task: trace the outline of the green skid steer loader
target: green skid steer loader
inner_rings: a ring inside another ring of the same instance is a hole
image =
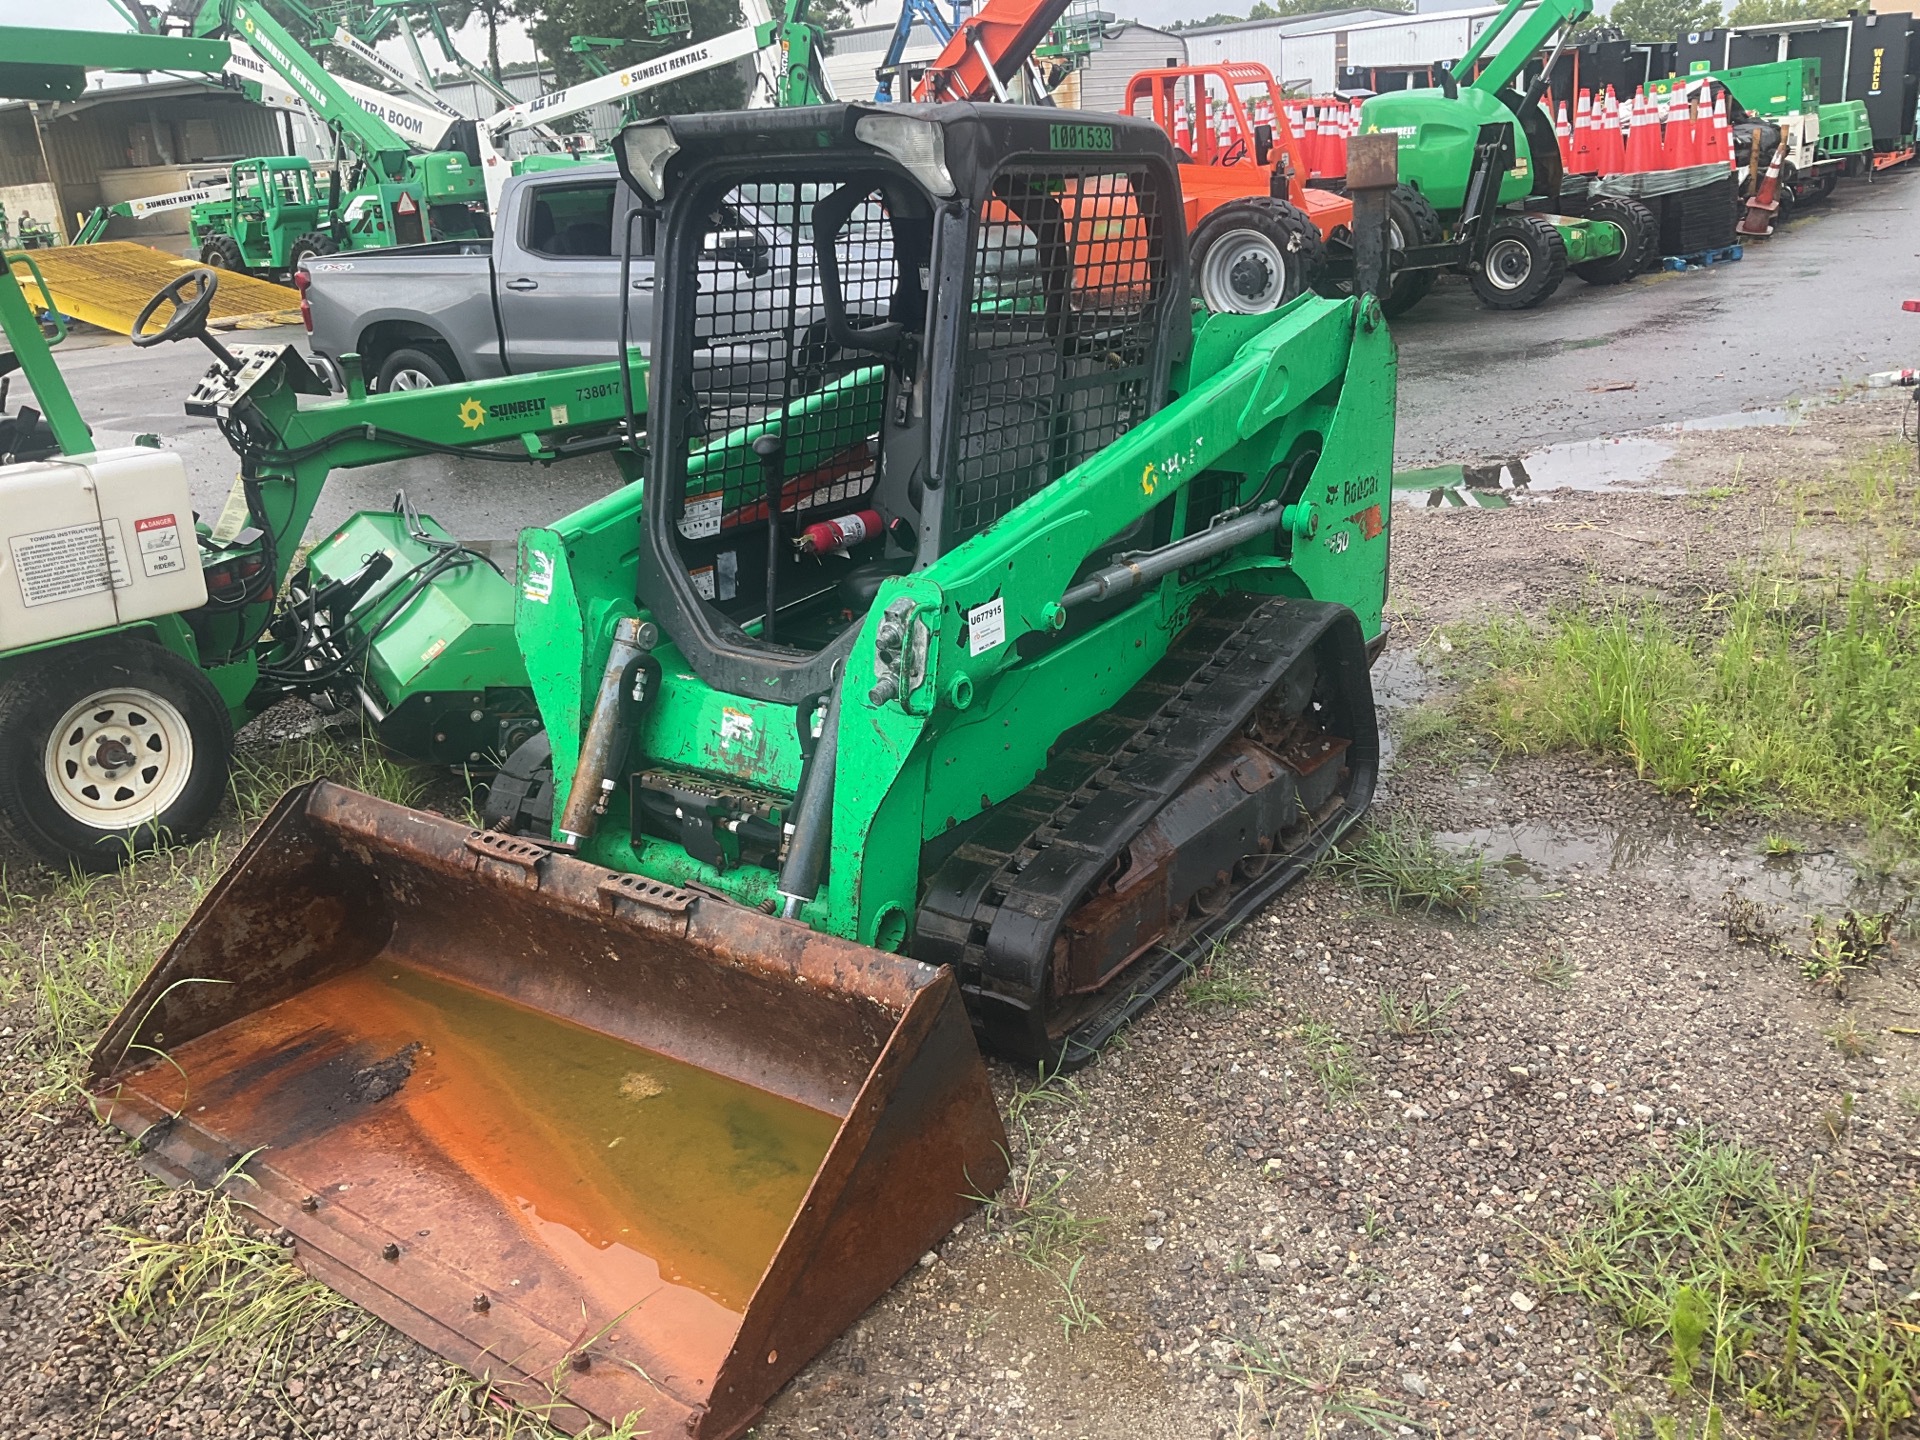
[[[1367,808],[1380,756],[1368,665],[1384,637],[1395,354],[1376,299],[1303,297],[1267,316],[1194,315],[1175,155],[1152,124],[1007,105],[839,106],[669,118],[628,127],[617,151],[657,230],[646,436],[618,452],[627,486],[519,542],[514,629],[544,730],[511,758],[480,829],[319,783],[285,796],[116,1021],[93,1057],[95,1103],[168,1175],[237,1187],[313,1271],[404,1330],[573,1427],[635,1414],[654,1436],[728,1436],[1004,1177],[1006,1155],[975,1040],[1028,1063],[1077,1064],[1312,861]]]

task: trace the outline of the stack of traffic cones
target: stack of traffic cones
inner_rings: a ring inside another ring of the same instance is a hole
[[[1194,154],[1194,139],[1190,103],[1183,96],[1174,101],[1174,120],[1173,137],[1175,148],[1189,156]]]
[[[1554,118],[1554,128],[1562,165],[1563,173],[1573,173],[1574,151],[1572,127],[1570,123],[1566,104],[1563,100],[1558,106],[1557,114]]]
[[[1738,235],[1757,238],[1772,235],[1774,227],[1773,221],[1777,213],[1783,154],[1785,149],[1784,144],[1776,146],[1771,162],[1754,195],[1748,202],[1746,210],[1735,228]]]

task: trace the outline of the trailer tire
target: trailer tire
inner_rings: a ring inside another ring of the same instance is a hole
[[[1266,197],[1254,197],[1221,206],[1203,220],[1192,236],[1194,289],[1210,311],[1260,315],[1277,309],[1311,288],[1324,260],[1324,243],[1312,220],[1287,201]]]
[[[1536,307],[1556,291],[1568,270],[1565,243],[1556,227],[1541,216],[1523,213],[1501,217],[1489,229],[1484,253],[1476,259],[1470,273],[1470,282],[1484,305],[1495,310],[1518,310]]]
[[[309,259],[332,255],[338,252],[338,243],[332,236],[321,232],[310,232],[299,237],[294,243],[289,253],[289,271],[298,271],[302,263]]]
[[[0,680],[0,829],[22,847],[51,863],[92,871],[109,871],[137,854],[195,837],[213,816],[225,793],[233,735],[228,708],[203,672],[184,658],[151,641],[120,636],[28,655]]]
[[[1586,211],[1586,218],[1606,222],[1622,232],[1624,248],[1616,255],[1588,261],[1570,267],[1582,280],[1594,285],[1611,285],[1624,282],[1648,268],[1658,247],[1658,222],[1650,209],[1637,200],[1608,196],[1594,199]]]
[[[231,235],[217,234],[210,237],[201,247],[200,258],[202,264],[212,268],[242,273],[247,270],[239,243]]]
[[[431,343],[421,343],[394,350],[381,362],[372,391],[382,394],[443,386],[454,381],[454,367],[450,356]]]

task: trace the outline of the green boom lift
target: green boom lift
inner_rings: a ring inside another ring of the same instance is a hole
[[[257,0],[206,0],[189,27],[195,36],[230,36],[249,45],[335,137],[348,172],[343,179],[338,168],[323,190],[306,161],[297,157],[246,160],[232,168],[229,197],[193,206],[188,227],[204,264],[263,274],[287,274],[311,255],[487,235],[484,184],[473,157],[456,149],[421,150],[404,138],[387,119],[373,113]]]
[[[677,117],[627,127],[617,148],[623,175],[654,212],[656,289],[644,448],[631,426],[614,454],[627,484],[562,521],[522,533],[513,583],[515,635],[542,726],[502,772],[480,829],[320,784],[286,796],[115,1023],[93,1059],[97,1102],[173,1176],[232,1185],[317,1268],[399,1327],[577,1428],[639,1412],[653,1434],[727,1438],[1004,1175],[1003,1138],[967,1031],[1024,1062],[1079,1063],[1342,835],[1369,803],[1380,755],[1368,663],[1383,640],[1396,361],[1376,296],[1305,297],[1264,316],[1194,313],[1172,143],[1149,122],[1005,104],[836,105]],[[387,397],[453,420],[552,423],[644,387],[582,371]],[[207,382],[253,474],[312,446],[223,368]],[[317,559],[314,583],[362,565],[371,537]],[[322,425],[363,423],[380,400],[338,402]],[[440,643],[423,611],[412,657]],[[1386,253],[1384,189],[1368,198]]]
[[[1439,86],[1378,94],[1363,102],[1361,131],[1398,135],[1400,179],[1424,195],[1450,233],[1449,250],[1484,304],[1497,309],[1531,309],[1552,295],[1569,269],[1594,284],[1625,281],[1651,260],[1658,230],[1652,213],[1636,201],[1601,197],[1580,205],[1581,214],[1565,214],[1575,203],[1562,194],[1562,168],[1553,126],[1537,102],[1569,30],[1592,12],[1592,0],[1509,0],[1451,69],[1441,71]],[[1521,92],[1527,66],[1550,40],[1555,43],[1536,79]]]

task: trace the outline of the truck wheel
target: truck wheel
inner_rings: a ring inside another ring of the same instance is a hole
[[[1567,256],[1563,238],[1550,221],[1533,214],[1513,214],[1498,219],[1488,231],[1485,249],[1470,273],[1471,284],[1484,305],[1496,310],[1517,310],[1536,307],[1555,292],[1567,271]]]
[[[1442,237],[1443,229],[1438,213],[1426,197],[1410,185],[1402,184],[1395,187],[1389,198],[1393,248],[1397,250],[1437,243]],[[1432,290],[1439,273],[1435,268],[1395,271],[1381,307],[1389,318],[1397,317],[1411,309]]]
[[[332,236],[319,232],[311,232],[298,238],[290,249],[289,269],[296,272],[305,260],[337,253],[339,246]]]
[[[403,347],[390,353],[380,366],[373,389],[377,394],[437,387],[452,383],[453,378],[451,362],[435,347]]]
[[[1196,292],[1212,312],[1262,314],[1277,309],[1310,288],[1324,257],[1323,241],[1312,221],[1288,201],[1256,197],[1222,206],[1206,217],[1194,232],[1192,249]]]
[[[240,246],[234,237],[224,234],[216,234],[208,239],[201,248],[200,259],[202,264],[213,268],[245,273],[246,267]]]
[[[1650,209],[1636,200],[1612,197],[1601,197],[1592,201],[1586,213],[1588,219],[1607,222],[1622,233],[1623,247],[1619,254],[1583,262],[1570,268],[1583,280],[1593,285],[1610,285],[1624,282],[1648,267],[1658,246],[1658,223]]]
[[[228,709],[206,676],[188,661],[150,641],[120,637],[30,655],[0,682],[0,825],[17,844],[51,862],[93,871],[111,870],[131,856],[195,836],[211,818],[225,791],[232,738]]]

